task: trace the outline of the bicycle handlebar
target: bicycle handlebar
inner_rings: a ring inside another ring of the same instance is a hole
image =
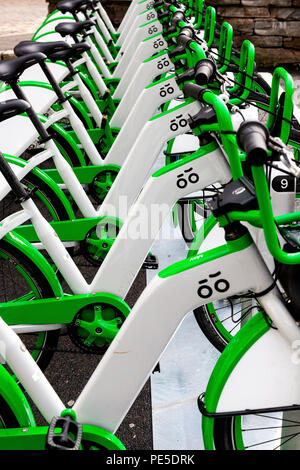
[[[185,97],[189,97],[199,101],[202,101],[203,94],[207,92],[207,93],[211,93],[207,88],[191,83],[185,83],[183,87],[183,92]]]
[[[267,158],[268,152],[267,144],[269,139],[269,132],[267,128],[261,123],[257,121],[244,121],[240,126],[237,133],[237,142],[240,148],[245,151],[248,160],[251,165],[260,165],[265,163]]]
[[[186,47],[188,47],[191,42],[193,41],[194,33],[193,29],[187,26],[183,27],[185,28],[182,28],[178,37],[178,43],[183,46]]]
[[[206,88],[196,84],[188,83],[183,85],[183,92],[185,97],[190,97],[205,104],[212,106],[216,112],[217,120],[217,129],[207,125],[207,131],[211,130],[215,130],[219,133],[225,151],[228,157],[233,178],[235,180],[243,176],[243,174],[240,157],[234,134],[234,131],[230,113],[224,101],[218,96]]]
[[[259,207],[259,214],[267,246],[273,257],[278,261],[285,264],[296,264],[300,263],[300,253],[288,253],[282,250],[277,237],[276,226],[270,196],[267,180],[264,168],[264,164],[266,163],[268,154],[267,144],[269,139],[269,133],[266,127],[262,123],[252,121],[242,123],[237,134],[237,140],[242,149],[246,151],[246,156],[251,166],[252,173]],[[299,220],[299,212],[294,214],[287,214],[285,218],[291,222]],[[228,214],[230,218],[237,220],[237,219]],[[279,222],[280,217],[275,220]],[[245,215],[245,220],[247,219],[247,215]],[[280,218],[284,220],[284,216]]]
[[[177,26],[180,21],[185,21],[186,19],[184,13],[181,11],[177,11],[173,16],[171,22],[171,23],[173,26]]]
[[[251,121],[242,123],[238,132],[238,142],[245,151],[251,167],[256,191],[259,208],[259,216],[268,248],[273,257],[280,262],[287,264],[296,264],[300,263],[300,253],[288,253],[281,249],[278,240],[274,216],[270,198],[269,190],[263,165],[266,161],[268,156],[267,145],[269,137],[269,132],[261,123]],[[218,120],[218,132],[221,138],[224,149],[228,157],[232,171],[233,179],[239,178],[243,175],[240,158],[237,148],[237,144],[236,140],[232,134],[234,134],[232,123],[229,111],[222,99],[205,88],[195,84],[190,83],[183,85],[183,90],[185,97],[191,97],[205,104],[213,106]],[[299,220],[299,212],[294,214],[294,220],[291,215],[288,215],[289,222]],[[238,213],[236,217],[231,217],[231,212],[227,215],[233,220],[239,220]],[[247,220],[246,212],[243,220]],[[251,223],[251,216],[248,221]]]
[[[210,82],[211,82],[217,70],[216,65],[211,59],[202,59],[196,64],[195,69],[195,82],[199,85],[206,85]]]

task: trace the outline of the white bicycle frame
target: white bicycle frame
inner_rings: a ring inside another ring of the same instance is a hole
[[[115,182],[109,193],[113,192],[107,204],[102,204],[99,209],[95,209],[75,175],[71,167],[61,154],[52,140],[45,143],[46,150],[32,157],[29,164],[22,168],[18,167],[16,173],[18,178],[24,177],[32,168],[52,157],[55,165],[65,185],[74,199],[76,203],[85,217],[97,217],[106,215],[107,207],[111,212],[112,206],[118,213],[119,199],[120,196],[127,198],[127,204],[128,210],[137,197],[152,166],[159,154],[164,142],[191,129],[188,124],[188,118],[189,114],[195,114],[200,109],[200,105],[196,102],[187,102],[187,103],[173,109],[167,113],[148,121],[140,133],[117,177],[118,183]],[[3,179],[4,178],[0,178],[1,183],[0,198],[6,197],[10,189]],[[6,133],[7,120],[0,128],[3,134],[0,136],[0,140],[4,142]],[[127,215],[127,210],[122,214],[116,213],[118,217],[124,216],[124,221]],[[120,183],[120,190],[115,189]],[[8,153],[4,146],[3,152]],[[106,160],[106,164],[113,163]],[[175,127],[173,127],[173,121],[175,121]],[[177,124],[176,121],[181,122],[181,124]],[[152,149],[150,153],[148,149]]]
[[[117,43],[119,46],[123,45],[127,37],[128,37],[133,34],[137,28],[141,26],[147,22],[157,19],[157,13],[154,8],[153,8],[146,10],[137,15],[133,20],[128,30],[124,30],[121,32],[119,37]]]
[[[90,284],[88,284],[58,238],[54,231],[36,209],[31,201],[22,204],[24,210],[9,216],[3,220],[0,230],[0,238],[27,220],[31,220],[43,247],[49,254],[71,289],[74,293],[83,294],[106,291],[124,299],[135,277],[160,229],[163,222],[179,198],[189,194],[193,190],[202,189],[215,182],[226,183],[231,180],[231,172],[225,156],[219,147],[209,153],[183,164],[179,169],[168,171],[158,177],[154,176],[149,180],[129,214],[109,253]],[[135,219],[138,209],[142,207],[146,214],[150,214],[153,205],[165,208],[154,227],[152,227],[154,221],[150,220],[151,232],[145,237],[132,237],[128,236],[131,225]],[[186,184],[182,188],[182,182]],[[182,176],[186,173],[186,177]]]
[[[119,52],[116,58],[116,61],[121,61],[127,60],[133,56],[135,52],[136,45],[145,39],[157,34],[161,34],[163,30],[162,24],[157,19],[146,23],[137,28],[135,32],[131,35],[128,35]]]
[[[129,31],[127,30],[129,29],[132,22],[136,16],[144,11],[153,7],[153,2],[148,0],[137,1],[133,0],[124,16],[122,21],[118,29],[118,33],[120,34],[125,30]],[[118,40],[117,43],[118,45]]]
[[[267,288],[274,281],[253,242],[245,249],[219,257],[201,265],[201,255],[184,263],[175,274],[169,275],[162,273],[153,280],[140,297],[126,321],[76,401],[73,408],[79,422],[98,426],[112,432],[116,431],[163,352],[187,313],[202,304],[224,298],[224,290],[226,285],[226,297],[248,290],[259,292]],[[49,423],[54,415],[59,415],[66,408],[26,349],[22,346],[20,338],[0,319],[0,339],[5,345],[5,360],[16,374],[38,408]],[[298,328],[282,302],[276,288],[259,299],[265,311],[275,323],[280,337],[290,344],[300,339],[300,333]],[[211,279],[208,283],[211,287],[212,295],[204,300],[200,298],[199,281]],[[262,380],[259,385],[260,394],[256,398],[255,406],[264,401],[269,390],[265,388]],[[231,406],[234,399],[241,395],[235,382],[235,387],[231,387],[231,392],[236,394],[229,397]],[[259,368],[261,362],[255,361],[252,368]],[[299,399],[299,387],[293,389]],[[122,394],[117,384],[122,384]],[[218,284],[215,276],[221,276]],[[288,404],[282,401],[277,405]],[[299,380],[299,366],[297,370]]]
[[[95,165],[99,165],[103,164],[103,160],[97,149],[85,128],[82,122],[73,109],[69,101],[66,101],[61,104],[63,109],[56,112],[52,112],[44,127],[48,127],[62,119],[67,118],[70,120],[71,125],[90,160]],[[43,93],[47,99],[49,91],[39,87],[38,84],[35,88],[33,83],[30,92],[32,93],[26,93],[26,87],[22,87],[22,90],[26,98],[29,103],[36,102],[39,108],[43,107],[43,103],[45,103],[45,98],[43,101]],[[11,89],[0,94],[1,102],[3,99],[10,99],[15,98],[15,94]],[[97,119],[102,121],[101,112],[97,113]],[[54,92],[53,97],[52,104],[58,99]],[[80,79],[77,75],[76,78],[76,83],[79,83]],[[36,110],[37,106],[33,106],[36,112],[40,112],[40,109]],[[4,138],[3,144],[5,147],[5,141],[8,140]],[[97,107],[95,103],[94,110],[95,112]],[[85,88],[83,84],[81,88]]]
[[[169,72],[173,69],[173,65],[167,53],[162,53],[148,60],[142,62],[137,69],[132,79],[128,84],[126,91],[123,87],[123,80],[118,86],[113,95],[113,99],[121,99],[121,101],[111,120],[111,125],[115,127],[121,127],[128,115],[128,110],[130,111],[136,102],[140,94],[146,86],[150,84],[155,77],[161,74]],[[127,82],[127,76],[124,76],[124,77]]]
[[[87,283],[72,259],[67,252],[54,231],[44,219],[31,201],[22,204],[24,210],[10,216],[3,221],[0,231],[0,238],[30,218],[41,243],[41,247],[46,249],[55,264],[62,274],[72,291],[77,294],[85,294],[97,292],[107,292],[124,299],[165,219],[178,199],[215,183],[227,184],[232,177],[226,156],[218,145],[208,153],[185,162],[173,169],[162,171],[152,176],[141,193],[136,203],[131,209],[125,222],[112,247],[91,283]],[[141,207],[147,219],[142,221],[148,228],[148,217],[151,213],[150,225],[151,231],[147,230],[146,237],[142,234],[129,234]],[[17,326],[18,333],[22,331],[22,326]],[[273,201],[276,208],[278,197]],[[38,327],[32,326],[34,332]],[[151,220],[153,216],[157,216],[155,220]],[[151,210],[156,207],[155,213]],[[48,328],[45,324],[43,330]],[[28,333],[28,325],[25,328]]]
[[[113,34],[117,34],[117,32],[112,24],[110,19],[100,2],[99,3],[95,8],[96,9],[98,14],[100,14],[101,18],[103,19],[107,29],[113,33]],[[55,19],[64,19],[68,20],[73,17],[68,13],[64,14],[59,11],[57,11],[47,17],[45,24],[51,22]],[[123,19],[119,28],[123,29],[125,25],[124,20],[126,19],[126,23],[127,21],[128,16],[131,16],[132,10],[135,6],[132,1]],[[79,12],[77,16],[81,19],[85,19],[83,14]]]

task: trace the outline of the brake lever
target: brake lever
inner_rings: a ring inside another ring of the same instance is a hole
[[[293,159],[291,152],[282,141],[279,137],[274,137],[270,136],[268,144],[268,146],[271,150],[277,152],[280,160],[283,164],[294,177],[298,179],[300,178],[300,169],[296,164]]]
[[[286,166],[294,177],[298,179],[300,178],[300,169],[292,159],[291,156],[290,158],[291,152],[287,149],[285,148],[284,150],[283,148],[280,154],[280,159],[282,163]]]

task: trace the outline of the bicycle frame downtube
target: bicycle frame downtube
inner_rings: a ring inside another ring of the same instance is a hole
[[[96,67],[90,59],[86,51],[85,53],[84,51],[83,56],[86,61],[86,64],[88,71],[95,82],[101,94],[103,95],[107,92],[107,88],[104,81],[98,71]]]
[[[46,149],[50,151],[52,155],[54,163],[60,175],[81,211],[84,216],[89,217],[97,217],[97,212],[94,208],[91,202],[77,178],[71,167],[60,153],[52,140],[45,143]]]
[[[27,350],[19,337],[0,317],[0,342],[4,347],[1,348],[1,355],[15,373],[17,377],[21,377],[22,384],[29,394],[41,413],[49,423],[54,416],[61,414],[65,407],[29,352]]]
[[[168,343],[178,328],[186,313],[202,304],[215,301],[242,291],[249,290],[260,291],[266,288],[272,282],[272,278],[250,237],[247,233],[242,239],[209,251],[189,260],[182,261],[161,272],[142,294],[132,311],[73,407],[79,422],[94,424],[110,431],[115,432]],[[10,328],[0,318],[0,341],[8,345],[5,358],[45,418],[50,421],[54,415],[59,415],[64,407],[54,391],[40,371],[32,357],[20,344],[20,340]],[[240,271],[246,264],[249,268],[244,276],[240,276]],[[116,385],[116,379],[122,386],[122,395]],[[181,285],[186,285],[185,295],[182,295]]]
[[[125,299],[125,297],[136,276],[160,229],[164,220],[171,211],[176,201],[194,191],[200,190],[216,182],[224,184],[230,181],[231,175],[228,163],[219,148],[214,146],[214,150],[205,149],[196,156],[183,159],[180,163],[170,165],[156,174],[148,180],[136,203],[131,209],[117,238],[91,284],[92,292],[102,291],[111,293]],[[137,234],[132,230],[140,225],[142,230]],[[125,264],[126,270],[122,269]]]
[[[78,294],[90,293],[90,287],[66,249],[54,230],[44,218],[32,200],[28,199],[27,201],[22,202],[22,206],[30,216],[33,225],[39,239],[60,271],[66,281],[69,285],[73,292],[73,293]]]
[[[155,77],[164,73],[171,71],[173,64],[169,58],[168,54],[165,52],[157,54],[149,60],[145,60],[135,68],[133,77],[130,73],[124,73],[123,77],[115,91],[113,97],[115,99],[122,99],[121,103],[123,104],[123,100],[127,99],[126,105],[128,105],[127,112],[136,101],[139,95],[145,87],[149,85]],[[112,125],[115,125],[114,120]]]
[[[110,30],[113,35],[117,34],[117,32],[114,27],[108,15],[105,10],[101,4],[100,2],[99,5],[99,10],[100,14],[109,30]]]
[[[143,90],[130,113],[121,128],[105,159],[106,164],[114,164],[120,166],[123,164],[144,125],[154,115],[157,108],[161,105],[168,99],[173,99],[177,97],[182,93],[176,82],[175,76],[171,76],[147,87]],[[109,124],[112,125],[113,117]]]
[[[117,213],[113,215],[123,221],[127,218],[128,210],[136,199],[143,184],[163,146],[163,143],[178,135],[182,134],[190,130],[188,119],[190,114],[195,114],[199,111],[200,103],[193,101],[187,101],[182,105],[178,106],[167,112],[160,114],[148,121],[139,135],[135,143],[127,157],[112,187],[108,193],[103,203],[98,210],[98,216],[102,216],[111,215],[112,207]],[[122,197],[124,204],[119,201]],[[149,155],[149,149],[151,149],[151,153]],[[126,196],[126,201],[123,200]]]
[[[103,160],[93,142],[80,119],[76,114],[68,101],[65,101],[62,106],[68,113],[69,118],[72,127],[76,133],[82,145],[89,157],[91,161],[94,165],[99,165],[103,164]]]
[[[159,274],[142,294],[123,326],[73,407],[79,420],[86,423],[97,424],[112,432],[116,431],[122,420],[187,312],[205,303],[210,302],[248,290],[260,291],[268,287],[272,282],[272,278],[249,235],[242,240],[238,240],[238,251],[229,253],[228,246],[223,246],[200,255],[195,258],[178,263]],[[250,267],[243,277],[239,275],[244,266]],[[116,379],[122,387],[122,395],[116,385]],[[182,296],[182,285],[185,285],[185,292]],[[109,409],[106,403],[110,403]]]
[[[77,85],[81,95],[84,101],[92,115],[98,127],[101,128],[102,120],[103,120],[103,116],[94,99],[92,95],[82,80],[79,74],[75,74],[73,77],[76,86]]]

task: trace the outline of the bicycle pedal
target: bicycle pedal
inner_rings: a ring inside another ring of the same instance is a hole
[[[159,265],[159,262],[157,256],[150,254],[148,254],[142,266],[142,268],[147,269],[158,269]]]
[[[82,436],[82,425],[76,422],[69,416],[55,416],[51,421],[46,438],[46,450],[79,450],[80,445]]]

